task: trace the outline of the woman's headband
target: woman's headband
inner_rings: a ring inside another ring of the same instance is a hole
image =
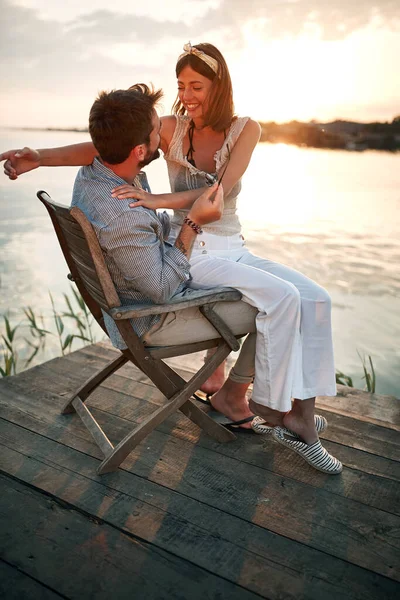
[[[215,74],[218,74],[218,62],[213,58],[208,55],[202,51],[197,49],[196,47],[192,46],[189,41],[183,48],[184,52],[178,57],[178,61],[184,57],[188,55],[192,54],[200,59],[208,65]]]

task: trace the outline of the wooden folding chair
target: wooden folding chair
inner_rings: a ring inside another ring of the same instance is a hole
[[[69,279],[75,282],[88,308],[106,334],[102,310],[113,318],[127,348],[101,370],[84,383],[69,397],[62,410],[63,414],[76,411],[105,457],[98,469],[99,474],[116,470],[134,447],[171,414],[178,409],[218,442],[230,441],[236,437],[232,432],[214,421],[190,399],[193,394],[232,350],[236,351],[240,346],[235,336],[213,309],[213,303],[224,301],[238,302],[241,298],[239,291],[226,288],[193,291],[189,299],[178,300],[162,305],[122,306],[108,270],[94,229],[81,210],[75,207],[71,209],[54,203],[46,192],[40,190],[37,194],[49,213],[70,272]],[[148,376],[168,400],[132,431],[114,447],[85,404],[85,400],[106,379],[129,360]],[[133,329],[130,320],[148,315],[158,314],[185,309],[191,307],[197,307],[216,329],[216,339],[200,342],[158,347],[145,346]],[[164,363],[162,359],[196,352],[214,347],[216,351],[193,376],[188,382],[169,366]]]

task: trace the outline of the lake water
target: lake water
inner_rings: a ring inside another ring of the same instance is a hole
[[[243,189],[239,204],[239,212],[248,246],[255,253],[287,264],[303,272],[327,288],[333,298],[333,321],[336,367],[352,377],[356,386],[363,387],[361,362],[357,353],[372,356],[377,376],[377,392],[400,395],[400,155],[374,152],[357,153],[298,148],[294,146],[259,144],[243,181]],[[37,190],[44,189],[59,203],[69,204],[76,168],[47,168],[34,171],[13,182],[0,175],[0,292],[0,315],[8,310],[16,320],[21,308],[28,305],[48,317],[51,312],[48,290],[57,298],[70,288],[65,276],[66,268],[46,212],[35,196]],[[33,147],[45,147],[87,141],[87,134],[73,133],[10,131],[0,130],[0,150],[29,145]],[[160,159],[146,169],[154,192],[165,192],[169,187],[164,161]]]

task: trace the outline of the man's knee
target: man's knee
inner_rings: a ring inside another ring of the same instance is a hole
[[[214,308],[215,312],[220,316],[229,327],[235,335],[246,334],[256,331],[256,317],[258,313],[257,309],[242,300],[235,302],[225,302],[217,303]]]

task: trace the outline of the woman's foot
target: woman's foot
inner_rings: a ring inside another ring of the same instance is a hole
[[[275,410],[250,400],[249,405],[254,414],[264,419],[266,425],[272,427],[283,427],[295,433],[301,441],[307,444],[312,444],[319,440],[315,425],[314,414],[314,398],[300,401],[294,400],[291,411],[286,413]]]
[[[318,434],[316,429],[314,415],[310,418],[305,418],[301,415],[297,414],[293,409],[283,417],[283,423],[285,428],[296,433],[300,440],[309,445],[313,444],[319,440]]]
[[[226,361],[223,361],[216,369],[208,379],[204,382],[200,388],[200,390],[204,392],[207,396],[211,396],[220,390],[223,385],[225,381],[225,365]]]
[[[248,384],[239,384],[233,382],[228,378],[220,390],[211,397],[211,404],[214,409],[227,417],[234,422],[254,416],[249,407],[249,404],[246,395]],[[251,421],[240,426],[242,428],[251,429]]]

